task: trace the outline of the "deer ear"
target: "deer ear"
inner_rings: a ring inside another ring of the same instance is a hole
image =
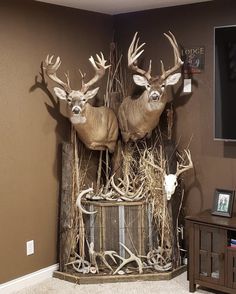
[[[166,86],[171,85],[175,85],[179,80],[181,76],[181,73],[175,73],[177,74],[170,75],[166,80]]]
[[[148,81],[145,77],[138,75],[133,75],[133,79],[136,85],[143,86],[147,86],[149,84]]]
[[[99,89],[99,87],[96,88],[92,90],[88,91],[87,92],[85,95],[86,100],[88,100],[94,97],[97,93]]]
[[[66,100],[67,94],[64,90],[58,87],[54,87],[54,91],[57,97],[62,100]]]

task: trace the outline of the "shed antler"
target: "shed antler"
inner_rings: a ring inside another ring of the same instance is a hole
[[[189,162],[188,165],[183,165],[178,163],[180,162],[177,162],[177,168],[176,175],[177,177],[182,173],[192,168],[193,168],[193,162],[192,162],[190,150],[184,150],[185,153]]]
[[[169,35],[166,33],[164,33],[164,35],[169,41],[173,49],[174,53],[174,66],[168,70],[166,71],[165,71],[163,62],[162,61],[161,59],[160,63],[161,61],[161,69],[162,73],[160,78],[164,80],[171,74],[181,67],[181,66],[183,63],[183,61],[181,59],[180,53],[179,51],[177,42],[174,35],[169,31]]]
[[[89,59],[95,71],[95,75],[91,80],[86,83],[84,81],[85,74],[82,74],[80,71],[82,78],[82,85],[81,92],[85,93],[89,88],[104,76],[106,69],[110,67],[110,65],[106,65],[106,61],[104,57],[102,52],[100,52],[101,56],[100,56],[97,54],[96,53],[97,61],[91,56]]]
[[[83,207],[81,203],[82,197],[92,192],[93,192],[93,188],[88,188],[88,189],[81,191],[78,196],[76,201],[76,205],[83,213],[88,214],[93,214],[97,212],[98,211],[88,211]]]
[[[55,82],[63,87],[67,93],[70,93],[72,90],[70,86],[69,78],[68,74],[65,74],[67,81],[68,82],[63,82],[62,80],[58,78],[56,73],[61,64],[61,60],[59,56],[56,59],[55,63],[53,63],[53,61],[54,55],[50,56],[48,54],[45,60],[45,64],[44,68],[46,73],[51,80],[55,81]]]
[[[129,258],[124,258],[116,254],[114,254],[112,255],[120,259],[122,262],[119,266],[115,271],[113,274],[114,275],[118,273],[121,269],[122,268],[129,263],[133,262],[137,262],[136,263],[138,266],[139,273],[142,274],[143,272],[143,265],[141,259],[129,250],[123,243],[119,242],[121,246],[125,249],[128,254],[130,255]]]
[[[144,184],[145,182],[143,181],[138,188],[134,186],[130,183],[128,175],[126,177],[126,181],[123,180],[119,178],[117,179],[121,182],[120,183],[124,188],[125,189],[120,188],[119,185],[117,186],[114,181],[114,174],[111,178],[111,185],[115,191],[117,193],[120,195],[119,199],[126,201],[138,201],[144,197]]]

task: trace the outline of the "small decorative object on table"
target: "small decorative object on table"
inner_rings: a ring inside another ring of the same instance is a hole
[[[234,197],[235,191],[229,190],[216,189],[213,202],[212,214],[226,217],[230,217],[232,216],[232,212]]]

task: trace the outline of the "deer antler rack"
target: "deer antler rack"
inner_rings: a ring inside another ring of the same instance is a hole
[[[106,65],[106,61],[102,52],[100,52],[100,55],[96,54],[97,61],[91,56],[89,60],[93,67],[95,71],[95,75],[91,80],[86,83],[84,81],[86,74],[80,71],[81,77],[82,77],[82,81],[81,92],[84,93],[94,84],[104,76],[106,69],[110,67],[110,65]],[[54,56],[53,55],[51,56],[47,55],[44,68],[49,78],[57,83],[63,87],[67,93],[70,93],[72,90],[70,86],[69,75],[65,74],[67,82],[64,82],[60,79],[58,77],[56,73],[59,68],[61,64],[61,60],[59,56],[57,57],[55,62],[53,64],[53,60]]]
[[[140,56],[144,51],[143,47],[145,44],[146,43],[141,43],[143,44],[139,45],[139,38],[137,38],[138,31],[135,34],[128,50],[128,67],[132,70],[140,74],[145,76],[148,80],[151,79],[151,65],[152,61],[150,60],[149,68],[148,71],[146,71],[138,67],[137,62],[137,61]],[[141,48],[142,50],[140,51]]]
[[[163,80],[164,80],[171,74],[181,67],[181,66],[183,63],[183,61],[181,59],[180,53],[179,51],[177,42],[174,35],[169,31],[169,35],[166,33],[164,33],[164,35],[169,41],[173,49],[174,53],[174,66],[168,70],[166,71],[165,71],[163,62],[162,61],[161,59],[160,63],[161,61],[161,69],[162,73],[160,78]]]
[[[177,170],[176,175],[177,177],[182,173],[192,168],[193,168],[193,162],[192,162],[190,150],[186,150],[186,148],[184,151],[186,155],[188,160],[188,164],[187,165],[179,164],[181,163],[177,162]]]
[[[63,82],[62,80],[58,78],[56,73],[61,64],[61,60],[59,56],[56,59],[55,63],[53,63],[53,61],[54,55],[50,56],[48,54],[45,60],[45,64],[44,69],[49,78],[55,82],[63,87],[67,93],[70,93],[72,90],[70,86],[69,78],[69,74],[65,74],[67,82]]]
[[[89,60],[93,67],[95,71],[95,75],[89,82],[85,83],[84,80],[85,74],[82,74],[80,70],[80,72],[82,77],[82,85],[81,92],[85,93],[89,88],[104,76],[106,69],[110,67],[110,65],[106,65],[106,61],[102,52],[100,52],[101,57],[97,54],[96,53],[97,61],[91,56],[89,59]]]

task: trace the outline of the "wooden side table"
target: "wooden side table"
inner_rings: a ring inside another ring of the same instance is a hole
[[[236,294],[236,248],[230,247],[230,239],[236,239],[236,216],[229,218],[218,216],[213,216],[210,210],[206,210],[195,216],[188,216],[185,218],[187,227],[189,231],[189,252],[188,267],[189,289],[190,292],[195,292],[197,284],[206,287],[227,293]]]

